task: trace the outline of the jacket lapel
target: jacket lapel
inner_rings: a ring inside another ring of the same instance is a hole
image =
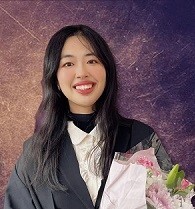
[[[59,167],[60,173],[63,177],[62,179],[60,176],[61,181],[62,184],[67,185],[67,187],[71,189],[80,200],[85,207],[85,208],[90,209],[94,209],[94,207],[89,193],[86,185],[80,174],[79,166],[74,149],[73,147],[69,136],[66,136],[63,143],[62,147],[62,151],[60,157]],[[64,177],[64,181],[63,179]]]

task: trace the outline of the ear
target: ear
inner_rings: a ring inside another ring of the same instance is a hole
[[[61,90],[58,79],[56,79],[56,84],[59,91],[61,91]]]
[[[61,89],[58,83],[57,86],[57,87],[60,92],[61,90]]]

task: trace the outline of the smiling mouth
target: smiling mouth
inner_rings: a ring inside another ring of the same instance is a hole
[[[93,87],[93,84],[88,84],[86,85],[81,85],[75,86],[75,89],[79,90],[83,90],[90,89]]]
[[[78,84],[72,87],[77,91],[77,93],[84,95],[88,95],[92,93],[94,89],[95,83],[82,83],[84,84],[80,83],[82,84]]]

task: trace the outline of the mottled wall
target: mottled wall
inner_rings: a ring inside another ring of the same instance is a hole
[[[190,180],[195,181],[195,132],[195,61],[195,1],[184,0],[130,1],[65,1],[0,1],[0,120],[0,208],[2,207],[3,195],[10,172],[22,149],[23,141],[32,134],[34,126],[34,117],[41,98],[41,88],[40,83],[42,72],[42,62],[46,45],[51,35],[63,26],[70,24],[86,24],[97,30],[107,41],[111,47],[116,58],[118,69],[118,75],[120,83],[119,100],[119,107],[122,114],[142,121],[152,126],[158,134],[174,162],[179,162],[186,171]]]

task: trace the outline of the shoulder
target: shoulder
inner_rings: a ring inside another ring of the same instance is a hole
[[[140,121],[134,119],[130,119],[119,116],[118,131],[116,141],[116,147],[115,145],[116,151],[125,151],[131,148],[147,138],[149,138],[154,132],[153,128],[152,128],[148,125]]]
[[[131,135],[137,138],[139,138],[143,139],[149,136],[150,135],[154,132],[153,128],[152,128],[148,125],[140,121],[133,119],[123,118],[125,117],[119,116],[119,131],[122,130],[127,132],[131,132]]]
[[[130,128],[137,130],[141,130],[146,132],[150,132],[152,131],[153,133],[153,129],[148,125],[140,121],[133,119],[126,118],[121,116],[119,116],[119,127],[123,127]]]

